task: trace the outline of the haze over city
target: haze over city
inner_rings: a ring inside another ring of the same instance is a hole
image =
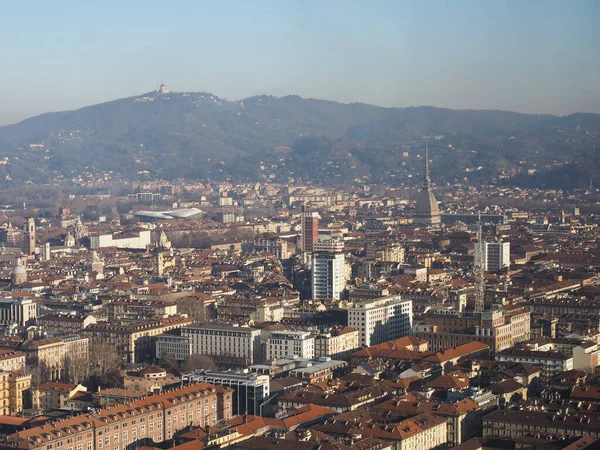
[[[600,112],[600,55],[598,51],[600,6],[596,1],[418,2],[318,2],[200,2],[116,1],[94,2],[60,1],[52,2],[5,2],[0,20],[0,35],[3,45],[0,79],[4,86],[0,93],[0,124],[9,124],[43,112],[73,109],[149,91],[165,81],[173,91],[205,91],[233,100],[260,94],[285,95],[290,94],[346,102],[362,102],[386,106],[430,105],[451,108],[499,109],[531,113],[569,114],[575,112]]]
[[[0,450],[600,450],[600,68],[599,3],[595,1],[383,1],[91,2],[57,0],[53,2],[3,2],[0,20],[0,266]]]

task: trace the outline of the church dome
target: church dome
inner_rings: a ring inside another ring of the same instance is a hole
[[[26,274],[26,270],[24,266],[22,265],[18,265],[14,267],[12,273],[13,275],[22,274]]]

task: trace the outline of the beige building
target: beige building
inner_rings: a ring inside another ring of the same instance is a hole
[[[24,370],[26,365],[26,354],[20,351],[0,349],[0,371],[10,372],[15,371],[19,372]]]
[[[191,324],[193,320],[180,316],[174,316],[169,318],[149,321],[133,324],[122,324],[100,323],[90,325],[82,332],[86,335],[90,337],[92,341],[99,341],[115,346],[119,355],[123,358],[125,362],[143,362],[149,359],[154,359],[156,352],[156,336],[171,330]]]
[[[34,408],[48,410],[53,409],[57,409],[69,406],[69,400],[78,392],[87,392],[87,388],[79,384],[77,385],[73,384],[49,382],[50,383],[43,383],[32,390],[32,402]]]
[[[473,341],[480,342],[490,346],[491,353],[494,354],[513,347],[516,343],[529,340],[530,336],[530,312],[522,308],[515,308],[511,309],[486,311],[480,314],[431,314],[426,316],[423,324],[415,325],[414,330],[417,336],[429,342],[429,350],[434,351],[440,351],[450,347],[454,347]]]
[[[82,337],[78,335],[57,337],[34,341],[29,339],[22,344],[21,349],[27,353],[27,364],[34,367],[44,366],[48,373],[50,380],[59,380],[65,368],[66,360],[69,359],[87,364],[89,360],[89,341],[87,337]]]
[[[6,437],[3,446],[25,450],[48,450],[52,449],[95,450],[122,449],[140,446],[148,440],[158,443],[171,439],[175,433],[188,427],[211,426],[222,420],[228,420],[231,416],[232,389],[214,386],[207,383],[199,383],[159,394],[142,398],[122,405],[118,405],[97,411],[94,415],[83,414],[48,423],[43,426],[22,430]]]
[[[315,337],[315,341],[314,348],[315,358],[324,357],[330,357],[333,359],[341,359],[347,356],[360,347],[359,336],[359,331],[351,327],[344,327],[337,329],[333,329],[326,333],[320,334]]]
[[[32,374],[24,374],[15,372],[11,372],[9,376],[9,384],[10,414],[13,415],[20,413],[24,407],[24,398],[31,388]]]
[[[11,415],[19,413],[23,410],[23,402],[24,392],[30,388],[31,384],[31,375],[20,375],[16,373],[0,372],[0,415]]]
[[[36,318],[36,324],[48,332],[53,333],[59,332],[65,334],[77,334],[79,333],[88,326],[97,322],[97,319],[92,315],[80,316],[73,314],[47,314]]]

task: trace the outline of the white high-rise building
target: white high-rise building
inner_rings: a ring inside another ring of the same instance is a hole
[[[493,272],[501,271],[506,267],[510,267],[510,242],[483,242],[483,267],[484,271]],[[475,243],[475,255],[479,255],[479,243]]]
[[[353,328],[359,331],[359,341],[362,346],[370,346],[397,339],[411,334],[413,321],[412,300],[404,300],[398,295],[394,295],[356,303],[348,309],[348,326]]]
[[[342,293],[346,286],[345,271],[345,255],[342,253],[333,253],[325,252],[312,254],[312,299],[340,299]]]

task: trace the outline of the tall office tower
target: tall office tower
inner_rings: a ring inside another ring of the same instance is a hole
[[[340,299],[342,293],[346,286],[345,273],[345,255],[342,253],[334,253],[325,252],[321,253],[314,253],[312,257],[312,299]]]
[[[493,272],[501,271],[506,267],[510,267],[510,242],[483,242],[482,248],[478,241],[475,245],[475,251],[476,259],[478,259],[477,255],[480,255],[483,260],[482,266],[484,271]],[[480,261],[476,261],[477,264]]]
[[[353,306],[348,308],[348,326],[360,331],[359,332],[359,344],[366,346],[370,346],[397,339],[412,334],[412,324],[413,320],[412,305],[412,300],[403,300],[399,295],[393,295],[370,300],[355,302]]]
[[[312,252],[313,250],[314,244],[318,239],[319,216],[317,212],[307,212],[305,207],[303,204],[301,215],[301,250],[304,252]]]
[[[36,241],[35,218],[28,218],[24,226],[25,237],[24,241],[24,251],[29,255],[35,255]]]
[[[428,146],[426,143],[425,164],[425,175],[422,189],[417,198],[415,212],[414,222],[432,225],[437,225],[441,223],[441,218],[438,203],[431,189],[431,182],[429,172],[429,161]]]

